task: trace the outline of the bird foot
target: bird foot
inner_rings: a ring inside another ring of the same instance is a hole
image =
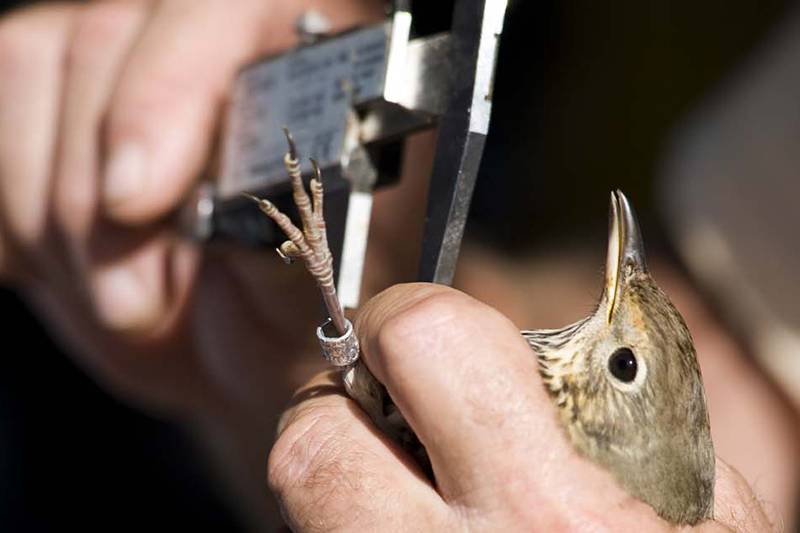
[[[301,258],[319,286],[333,325],[341,336],[347,332],[347,321],[337,296],[333,276],[333,264],[332,255],[329,248],[323,210],[324,192],[321,176],[321,171],[315,160],[311,159],[314,175],[310,182],[310,198],[303,184],[300,163],[294,141],[290,132],[284,127],[288,145],[288,150],[284,157],[284,165],[291,180],[293,199],[300,215],[302,230],[298,227],[270,201],[245,193],[243,195],[257,204],[262,212],[274,221],[289,239],[276,250],[284,262],[291,263]]]

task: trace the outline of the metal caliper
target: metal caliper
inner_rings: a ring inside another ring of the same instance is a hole
[[[312,170],[308,157],[316,160],[324,173],[327,233],[338,271],[337,290],[344,308],[358,306],[374,189],[398,180],[405,137],[422,129],[439,127],[430,179],[418,280],[451,284],[490,119],[495,66],[507,0],[455,0],[449,29],[419,36],[410,2],[395,2],[385,21],[330,36],[325,18],[315,12],[308,12],[297,21],[301,44],[283,54],[262,60],[244,68],[235,80],[222,136],[220,169],[217,178],[198,187],[184,212],[186,226],[196,240],[231,239],[252,245],[277,247],[284,239],[279,229],[240,195],[245,192],[269,199],[282,210],[294,214],[289,182],[282,163],[287,144],[281,128],[288,127],[304,160],[302,172],[310,177]]]

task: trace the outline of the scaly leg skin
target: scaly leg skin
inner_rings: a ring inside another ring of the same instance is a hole
[[[260,209],[278,225],[288,238],[277,251],[282,258],[288,262],[301,258],[319,286],[325,304],[334,326],[341,336],[346,332],[346,320],[336,293],[333,277],[332,255],[329,248],[323,214],[323,201],[324,191],[319,167],[312,158],[315,176],[310,182],[311,198],[307,194],[302,181],[299,159],[291,134],[284,128],[289,148],[284,158],[284,165],[291,180],[294,201],[302,221],[302,231],[270,201],[247,194],[243,195],[256,202]],[[347,393],[368,415],[378,428],[415,458],[424,470],[431,476],[430,464],[425,450],[392,401],[386,389],[373,375],[360,358],[353,364],[342,368],[342,379]]]
[[[303,259],[307,268],[317,282],[322,294],[324,302],[333,323],[339,334],[343,335],[346,330],[346,320],[337,296],[333,278],[333,263],[327,240],[326,229],[323,214],[323,189],[320,170],[315,161],[311,160],[314,167],[316,176],[312,179],[310,184],[312,199],[310,199],[303,185],[298,157],[293,139],[288,130],[284,128],[289,148],[284,158],[284,164],[291,181],[294,201],[300,215],[303,230],[298,229],[285,214],[281,212],[270,202],[245,193],[244,196],[256,202],[261,210],[275,222],[287,236],[289,240],[283,243],[279,249],[281,257],[290,261],[299,258]]]

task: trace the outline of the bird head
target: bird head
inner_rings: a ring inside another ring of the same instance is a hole
[[[609,236],[604,288],[595,312],[585,319],[560,330],[522,332],[539,356],[542,378],[554,401],[568,436],[579,452],[610,470],[621,484],[633,495],[652,505],[660,515],[674,523],[694,523],[711,516],[714,478],[714,458],[703,386],[691,336],[681,316],[652,278],[647,268],[640,229],[631,205],[621,191],[611,193]]]

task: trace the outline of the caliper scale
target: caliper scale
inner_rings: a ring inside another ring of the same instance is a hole
[[[447,284],[451,282],[488,127],[495,65],[507,0],[456,0],[449,31],[413,38],[414,20],[408,7],[399,3],[384,22],[334,35],[319,34],[319,15],[308,14],[299,25],[305,43],[281,55],[261,61],[242,69],[234,85],[222,139],[221,168],[217,181],[201,186],[187,209],[190,230],[197,239],[232,239],[252,245],[278,247],[284,239],[279,229],[241,196],[244,192],[268,199],[294,216],[290,187],[282,162],[287,147],[282,127],[290,130],[302,160],[304,178],[312,174],[311,157],[322,169],[329,241],[337,264],[337,288],[343,307],[357,307],[372,208],[372,190],[398,180],[404,139],[412,132],[439,126],[431,178],[418,279]]]

